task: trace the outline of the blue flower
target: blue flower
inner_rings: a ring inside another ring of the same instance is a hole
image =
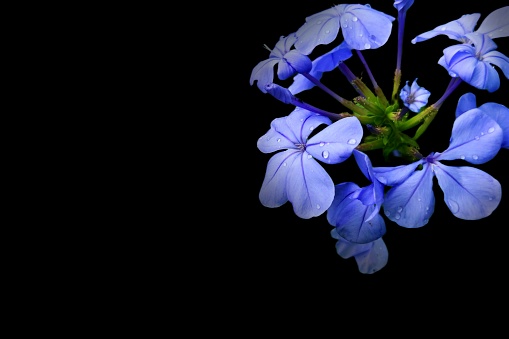
[[[362,126],[358,120],[353,117],[344,118],[332,124],[330,119],[321,115],[297,107],[289,116],[272,120],[270,131],[258,139],[257,145],[260,151],[267,153],[282,151],[277,153],[270,158],[259,195],[260,202],[267,207],[278,207],[290,200],[297,216],[306,219],[320,215],[328,209],[334,198],[335,189],[334,184],[328,173],[320,165],[317,160],[329,164],[336,164],[345,161],[351,154],[353,150],[361,141],[363,134]],[[308,139],[311,133],[322,124],[330,125]]]
[[[482,105],[478,108],[481,112],[487,115],[497,122],[502,129],[503,134],[503,138],[501,147],[504,148],[509,149],[509,110],[506,106],[493,102],[489,102]],[[455,113],[457,117],[466,112],[477,108],[476,103],[476,96],[472,93],[466,93],[459,98],[457,109]]]
[[[425,88],[421,87],[417,84],[417,79],[415,79],[410,87],[407,80],[405,85],[400,92],[400,97],[403,102],[403,104],[413,112],[417,113],[421,108],[427,104],[429,97],[431,93],[427,90]]]
[[[470,43],[467,33],[472,33],[480,17],[480,13],[475,13],[473,14],[463,15],[461,18],[436,27],[432,30],[421,34],[412,39],[412,43],[422,42],[438,35],[446,35],[451,39],[456,40],[462,43]],[[492,39],[496,38],[509,36],[509,5],[496,10],[491,13],[484,19],[476,33],[486,35]]]
[[[338,255],[345,259],[354,257],[358,266],[359,272],[366,274],[372,274],[382,269],[388,263],[388,250],[385,243],[382,238],[376,240],[365,244],[358,244],[352,243],[340,236],[335,228],[331,232],[332,238],[337,239],[336,245],[335,245]]]
[[[328,44],[335,40],[341,27],[344,39],[351,49],[361,50],[370,49],[375,49],[385,44],[390,36],[392,28],[392,23],[395,18],[372,8],[368,5],[352,4],[341,4],[307,17],[304,25],[299,28],[296,32],[298,39],[295,44],[295,48],[304,54],[309,55],[317,45],[324,44]]]
[[[253,85],[256,80],[258,88],[264,93],[266,93],[265,87],[273,82],[274,74],[274,68],[276,64],[278,65],[277,70],[278,78],[281,80],[285,80],[297,73],[306,73],[310,71],[312,67],[311,60],[305,55],[292,48],[297,38],[294,33],[287,36],[288,37],[281,36],[275,47],[270,53],[269,58],[258,63],[254,68],[251,74],[250,81],[250,85]]]
[[[470,33],[465,36],[475,45],[465,44],[454,45],[444,49],[444,55],[440,58],[438,63],[446,69],[452,77],[458,77],[467,83],[478,89],[484,89],[492,93],[500,87],[500,80],[498,72],[492,65],[498,66],[503,72],[505,76],[509,79],[509,58],[503,54],[494,50],[498,47],[488,35],[474,33]]]
[[[403,173],[405,167],[413,165],[421,165],[422,169],[416,170],[402,182],[391,187],[387,192],[384,198],[383,208],[386,216],[392,221],[403,227],[414,228],[426,225],[434,211],[435,199],[432,188],[433,184],[433,177],[436,176],[438,183],[444,194],[444,199],[451,212],[458,218],[468,220],[476,220],[489,216],[498,205],[501,199],[501,185],[497,180],[488,174],[476,168],[467,166],[455,167],[444,165],[441,161],[461,159],[474,164],[482,164],[492,159],[500,150],[503,138],[503,132],[498,123],[479,109],[472,109],[458,116],[454,123],[449,146],[443,153],[432,153],[427,157],[404,167],[400,169],[391,169],[391,175],[405,177],[407,172]],[[381,177],[387,177],[387,169],[378,170],[375,166],[374,171],[378,179],[383,182]]]
[[[350,48],[346,42],[342,42],[341,44],[322,56],[316,58],[312,63],[312,70],[308,73],[318,80],[320,80],[324,72],[332,71],[340,63],[346,60],[352,56],[352,53]],[[311,88],[315,86],[311,81],[301,74],[299,74],[294,77],[294,81],[288,89],[294,95]]]

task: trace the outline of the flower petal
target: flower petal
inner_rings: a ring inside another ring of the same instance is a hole
[[[500,37],[505,37],[509,36],[509,6],[505,6],[494,11],[489,14],[483,21],[479,27],[476,32],[480,34],[486,34],[492,39]]]
[[[481,164],[490,160],[497,154],[501,147],[503,136],[502,130],[498,123],[478,109],[472,109],[460,115],[454,122],[449,147],[442,153],[436,153],[435,160],[450,160],[461,159],[474,164]]]
[[[501,199],[501,186],[498,181],[488,174],[476,168],[470,167],[451,167],[439,163],[435,165],[435,174],[438,180],[439,185],[444,193],[444,199],[448,207],[455,216],[461,219],[470,220],[477,220],[489,216],[498,206]]]
[[[260,202],[265,206],[273,208],[281,206],[288,201],[286,190],[287,177],[289,172],[289,169],[295,160],[302,153],[292,150],[288,150],[284,152],[277,153],[270,158],[267,167],[263,183],[259,195]]]
[[[433,184],[433,172],[430,164],[425,163],[422,170],[416,171],[402,183],[391,188],[386,194],[383,206],[385,214],[390,220],[401,226],[409,228],[414,228],[421,227],[427,224],[434,211],[435,199],[432,188]]]

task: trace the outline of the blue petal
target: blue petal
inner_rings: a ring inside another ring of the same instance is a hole
[[[298,158],[301,153],[297,151],[287,150],[288,151],[278,153],[272,156],[269,160],[259,196],[260,201],[264,206],[274,208],[282,205],[288,201],[286,187],[289,170],[294,161]]]
[[[444,194],[444,199],[448,207],[455,216],[461,219],[470,220],[477,220],[489,216],[498,206],[501,199],[501,186],[499,182],[488,174],[476,168],[470,167],[450,167],[439,163],[435,165],[435,173],[439,184]]]
[[[343,6],[341,9],[343,12],[340,18],[341,26],[344,39],[351,49],[361,50],[370,49],[375,49],[385,44],[390,36],[392,28],[392,22],[396,19],[384,13],[376,10],[368,6],[357,4],[351,5],[338,5],[337,7]]]
[[[433,184],[433,172],[430,164],[425,163],[422,170],[413,172],[413,174],[400,184],[392,187],[386,194],[383,206],[385,214],[390,220],[401,226],[409,228],[414,228],[421,227],[427,224],[434,211],[435,199],[432,188]]]
[[[331,120],[329,118],[319,114],[311,112],[305,109],[297,108],[288,116],[286,122],[290,129],[294,132],[296,136],[299,141],[298,143],[302,145],[306,144],[308,136],[319,126],[323,124],[327,125],[331,124]]]
[[[501,147],[505,148],[509,148],[509,110],[506,106],[496,103],[486,103],[479,107],[482,112],[490,117],[497,122],[500,127],[502,128],[503,138]]]
[[[348,117],[337,121],[327,127],[309,139],[306,145],[306,151],[317,159],[325,163],[334,164],[342,162],[352,155],[354,148],[358,146],[362,138],[363,132],[362,126],[357,118],[353,117]]]
[[[339,32],[340,25],[339,18],[340,14],[338,11],[337,5],[335,7],[325,10],[310,16],[305,19],[306,21],[296,32],[298,39],[295,44],[295,48],[302,53],[308,56],[318,44],[328,44],[336,38]]]
[[[435,160],[449,160],[462,159],[474,164],[481,164],[490,160],[497,154],[501,147],[503,136],[502,130],[498,123],[478,109],[472,109],[460,115],[454,122],[449,147],[442,153],[436,153]]]
[[[415,0],[395,0],[393,6],[399,11],[406,11],[413,5],[414,1]]]
[[[461,42],[465,42],[464,38],[467,33],[471,33],[474,29],[477,22],[480,17],[480,13],[476,13],[472,14],[464,15],[461,18],[447,23],[443,25],[438,26],[432,30],[418,35],[411,42],[414,44],[418,42],[424,41],[434,37],[438,35],[446,35],[451,39],[456,40]]]
[[[472,109],[477,108],[476,99],[476,95],[470,92],[464,94],[459,98],[457,107],[455,113],[456,118],[463,113]]]
[[[497,51],[492,51],[483,55],[483,61],[486,63],[494,65],[499,67],[502,71],[505,77],[509,79],[509,58],[503,54]]]
[[[336,227],[337,233],[345,239],[353,243],[369,243],[379,238],[385,234],[386,228],[384,220],[380,214],[376,214],[369,222],[367,219],[372,213],[375,206],[371,205],[367,206],[357,199],[352,199],[351,196],[359,187],[353,183],[343,183],[336,186],[334,199],[327,213],[327,219],[330,224]]]
[[[494,11],[489,14],[483,21],[479,27],[476,32],[480,34],[486,34],[492,39],[500,37],[505,37],[509,36],[509,6],[505,6]]]
[[[288,89],[281,86],[277,84],[272,83],[265,86],[266,92],[273,96],[275,98],[281,101],[286,104],[287,104],[291,103],[293,99],[293,95],[292,94]]]
[[[407,165],[402,165],[394,167],[373,167],[373,171],[378,181],[387,186],[393,186],[401,183],[407,179],[415,170],[416,168],[422,161],[417,161]]]
[[[304,152],[291,164],[288,175],[286,185],[288,200],[292,203],[295,214],[301,218],[307,219],[321,215],[328,209],[334,198],[334,184],[329,175],[313,157],[309,153]]]
[[[296,137],[294,132],[289,128],[286,122],[286,117],[274,119],[271,123],[271,127],[266,134],[260,137],[257,142],[257,146],[260,151],[264,153],[270,153],[284,149],[297,149],[296,144],[300,143],[300,140]]]

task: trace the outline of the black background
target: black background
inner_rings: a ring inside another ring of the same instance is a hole
[[[308,220],[301,219],[294,214],[290,203],[274,209],[263,207],[257,198],[270,154],[263,154],[256,147],[257,139],[268,130],[272,119],[288,115],[294,108],[278,101],[249,84],[250,72],[258,62],[267,58],[270,53],[261,46],[274,47],[280,36],[294,32],[303,24],[306,17],[337,4],[326,1],[275,1],[271,2],[251,2],[236,9],[239,14],[231,19],[239,35],[229,53],[235,69],[230,65],[227,92],[237,98],[228,104],[232,107],[231,124],[239,127],[227,135],[227,142],[231,147],[233,166],[229,168],[228,216],[222,216],[228,225],[221,234],[226,239],[220,250],[224,253],[223,261],[234,278],[232,284],[245,286],[244,296],[249,295],[255,302],[273,304],[279,300],[299,302],[304,298],[319,300],[331,296],[338,298],[355,295],[373,296],[394,291],[419,294],[431,288],[458,294],[467,289],[474,292],[481,282],[494,287],[491,291],[500,291],[497,287],[507,285],[506,270],[508,260],[506,234],[509,201],[505,190],[509,184],[505,166],[508,150],[503,148],[495,159],[478,167],[499,180],[503,188],[503,195],[499,207],[487,218],[475,221],[461,220],[453,216],[444,203],[442,193],[435,179],[434,190],[436,201],[434,214],[426,226],[416,229],[406,229],[386,220],[387,232],[383,238],[389,250],[389,263],[380,271],[370,275],[361,274],[354,259],[342,259],[335,251],[335,241],[330,235],[331,228],[324,215]],[[402,86],[417,77],[419,85],[431,91],[429,103],[435,102],[443,93],[450,79],[444,68],[437,64],[444,48],[457,43],[442,35],[414,45],[409,42],[415,36],[467,14],[482,13],[476,28],[489,13],[507,3],[500,1],[462,2],[461,7],[442,8],[443,1],[423,1],[417,0],[407,14],[402,66]],[[509,82],[498,68],[501,81],[499,91],[492,93],[476,89],[464,83],[446,100],[433,123],[419,141],[423,155],[447,149],[458,98],[468,90],[476,95],[478,106],[486,102],[496,102],[509,106]],[[392,90],[392,82],[396,60],[397,24],[395,20],[389,42],[381,48],[362,52],[376,79],[388,98]],[[354,181],[363,186],[362,176],[352,158],[342,164],[327,167],[335,182]],[[337,104],[315,88],[300,96],[316,106],[338,111]],[[329,85],[346,99],[355,95],[339,74]],[[373,8],[398,17],[392,0],[369,1]],[[509,56],[509,37],[495,39],[500,51]],[[353,56],[346,64],[356,73],[363,71]]]

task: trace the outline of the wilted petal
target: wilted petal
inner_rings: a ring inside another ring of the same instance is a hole
[[[353,117],[348,117],[337,121],[327,127],[309,139],[306,145],[306,149],[309,154],[313,155],[316,159],[326,163],[334,164],[342,162],[352,155],[354,148],[358,146],[362,138],[363,134],[362,126],[357,118]]]
[[[489,216],[497,207],[501,199],[501,186],[498,181],[488,174],[476,168],[470,167],[450,167],[439,163],[435,165],[435,174],[438,180],[439,185],[444,193],[444,199],[448,207],[455,216],[461,219],[470,220],[477,220]]]
[[[435,160],[450,160],[461,159],[474,164],[481,164],[490,160],[497,154],[500,149],[503,137],[502,129],[497,122],[478,109],[472,109],[460,115],[454,122],[449,147],[442,153],[436,153]]]
[[[295,214],[303,219],[307,219],[321,215],[328,209],[334,198],[334,184],[329,175],[313,157],[309,153],[304,152],[293,162],[289,169],[286,185],[288,200],[292,203]]]
[[[425,163],[422,170],[414,171],[413,174],[400,184],[392,187],[386,194],[383,207],[386,216],[392,221],[403,227],[412,228],[420,227],[426,225],[434,211],[435,199],[432,188],[433,184],[433,172],[430,164]]]

